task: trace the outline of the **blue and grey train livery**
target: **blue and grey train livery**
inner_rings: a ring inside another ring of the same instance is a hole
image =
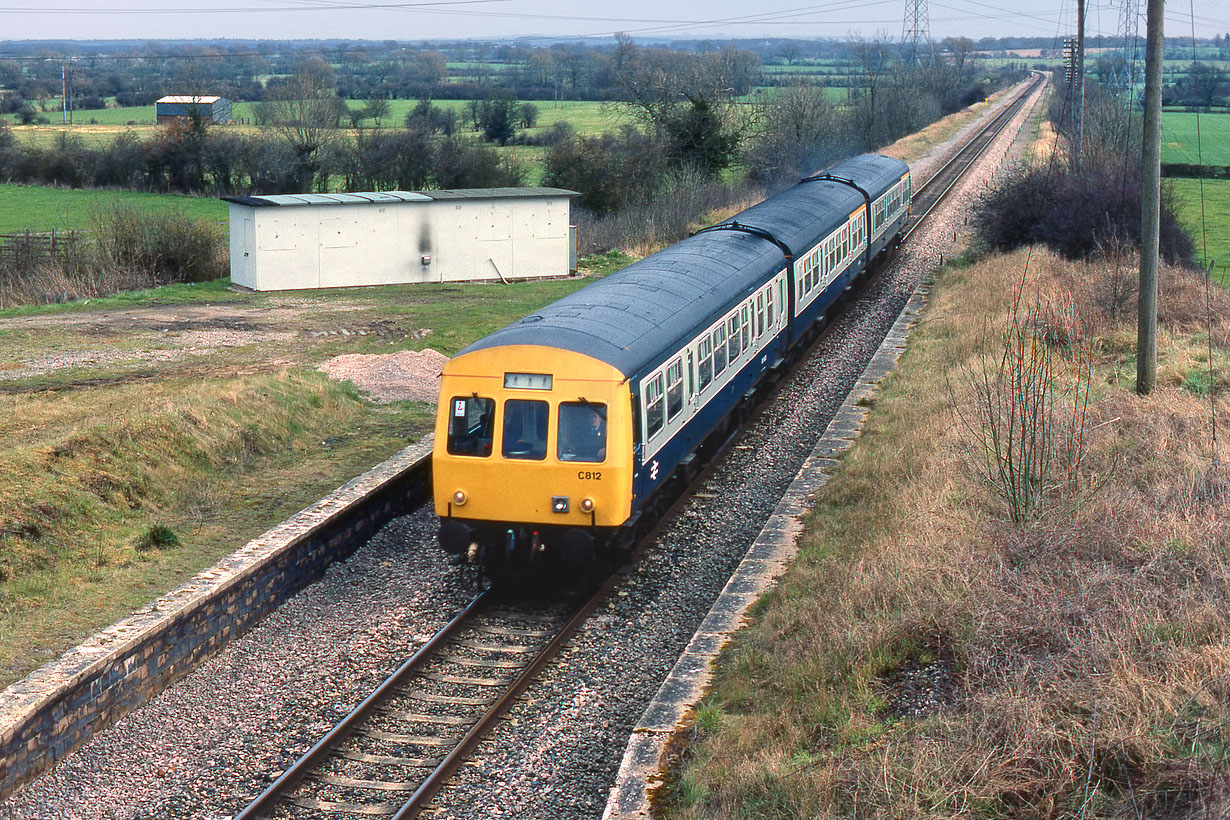
[[[729,426],[767,374],[798,348],[821,316],[878,255],[899,239],[909,214],[910,178],[906,163],[880,155],[863,155],[836,165],[722,222],[578,291],[466,347],[444,367],[433,457],[434,496],[442,547],[489,565],[525,564],[548,558],[585,562],[613,544],[660,498],[663,484],[687,471],[697,449]]]

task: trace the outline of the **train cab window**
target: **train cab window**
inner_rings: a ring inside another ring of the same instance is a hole
[[[742,344],[743,349],[748,349],[750,345],[750,328],[751,324],[750,317],[750,306],[744,305],[741,311],[741,322]]]
[[[698,342],[698,353],[699,389],[702,391],[710,384],[713,378],[712,347],[712,339],[707,335]]]
[[[494,422],[494,400],[488,398],[470,397],[453,397],[451,401],[451,410],[448,429],[447,452],[454,455],[487,457],[491,455],[492,449]]]
[[[557,458],[564,462],[601,462],[606,459],[607,407],[603,403],[566,402],[559,405]]]
[[[726,331],[724,325],[720,325],[712,334],[713,350],[714,350],[713,361],[713,369],[715,378],[723,372],[727,364],[726,347]]]
[[[502,448],[502,455],[507,459],[544,460],[546,456],[549,407],[546,401],[511,399],[504,402],[504,414]]]
[[[646,383],[644,396],[645,408],[646,440],[653,438],[664,426],[664,414],[663,375],[659,372],[652,380]]]
[[[682,360],[677,358],[668,367],[666,371],[667,397],[667,418],[668,422],[674,419],[682,409],[683,403],[683,367]]]

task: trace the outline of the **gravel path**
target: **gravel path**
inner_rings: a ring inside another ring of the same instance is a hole
[[[478,754],[481,766],[468,767],[439,802],[441,818],[599,818],[632,727],[803,460],[915,287],[950,248],[972,194],[980,191],[992,168],[1001,163],[1011,141],[1002,139],[950,203],[837,322],[816,352],[730,453],[724,465],[685,506],[605,608],[582,631]],[[0,805],[0,820],[227,818],[241,808],[470,598],[469,575],[446,564],[434,543],[434,519],[426,509],[386,526],[370,543],[176,686],[91,741],[52,771]]]

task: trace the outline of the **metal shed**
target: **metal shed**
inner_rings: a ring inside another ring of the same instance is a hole
[[[171,95],[162,97],[155,102],[156,116],[157,123],[162,124],[184,117],[190,116],[197,112],[208,115],[213,123],[226,123],[232,119],[232,104],[228,99],[216,96],[184,95]]]
[[[428,282],[523,279],[564,276],[575,269],[575,230],[570,223],[570,204],[577,192],[552,188],[533,187],[406,192],[402,191],[335,194],[305,194],[223,198],[230,203],[231,282],[257,291]]]

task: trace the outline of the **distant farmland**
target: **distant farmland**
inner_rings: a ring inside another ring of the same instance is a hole
[[[96,189],[85,190],[4,184],[0,184],[0,234],[13,234],[26,231],[43,232],[87,229],[91,227],[91,214],[94,209],[114,207],[118,202],[147,210],[181,209],[188,215],[200,221],[225,223],[228,219],[228,205],[219,199]]]
[[[1164,112],[1162,119],[1162,163],[1175,163],[1217,165],[1225,166],[1230,165],[1230,114],[1221,114],[1178,112]],[[1199,141],[1197,137],[1197,122],[1199,126]]]

